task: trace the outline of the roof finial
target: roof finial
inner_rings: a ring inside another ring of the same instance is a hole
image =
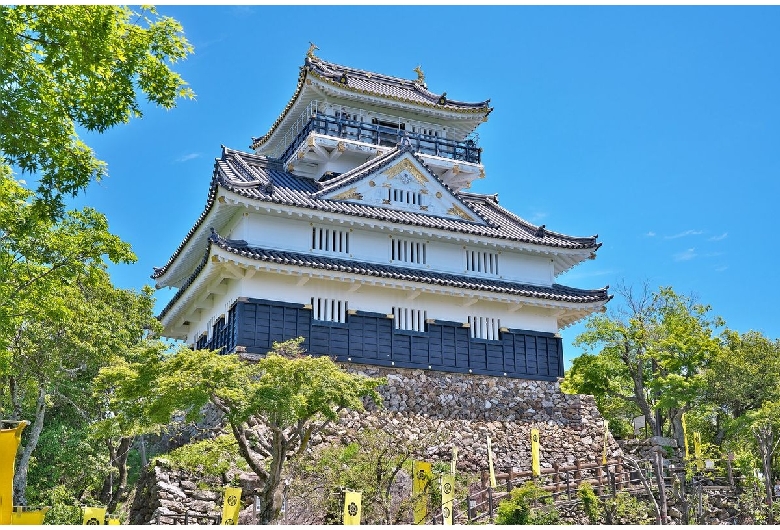
[[[310,59],[315,57],[314,55],[314,51],[319,49],[314,43],[310,41],[310,46],[307,52],[306,57]]]
[[[417,73],[418,77],[417,82],[424,85],[425,83],[425,75],[421,67],[421,65],[418,65],[417,67],[412,70]]]

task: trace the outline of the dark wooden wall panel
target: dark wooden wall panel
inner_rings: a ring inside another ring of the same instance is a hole
[[[300,336],[305,338],[304,346],[312,355],[331,355],[339,361],[412,368],[432,369],[455,372],[551,380],[563,375],[562,348],[561,339],[552,334],[525,330],[501,331],[499,340],[491,341],[471,338],[469,329],[456,322],[438,321],[426,324],[425,333],[393,330],[393,321],[382,314],[360,312],[348,315],[346,323],[317,322],[311,320],[311,310],[305,309],[303,305],[255,299],[241,299],[229,312],[227,322],[217,321],[210,344],[200,339],[197,347],[221,347],[233,352],[236,346],[245,348],[250,353],[266,353],[274,343]]]

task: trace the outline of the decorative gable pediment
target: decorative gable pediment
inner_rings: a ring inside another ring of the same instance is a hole
[[[323,199],[354,202],[368,205],[448,218],[459,219],[480,224],[487,224],[431,172],[411,154],[407,152],[389,163],[379,168],[368,168],[362,173],[358,172],[332,190],[321,195]]]

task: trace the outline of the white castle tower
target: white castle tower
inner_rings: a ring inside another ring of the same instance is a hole
[[[605,289],[583,290],[554,283],[557,276],[596,254],[598,237],[571,237],[531,224],[500,206],[497,196],[466,192],[474,179],[485,177],[480,150],[472,134],[491,112],[489,102],[465,103],[428,91],[422,70],[417,67],[417,79],[407,80],[333,64],[314,56],[312,46],[301,69],[296,91],[267,134],[253,140],[251,153],[224,148],[216,161],[205,209],[165,266],[154,271],[157,287],[172,286],[179,290],[160,315],[166,336],[184,340],[194,348],[223,348],[224,352],[266,353],[274,342],[303,335],[305,348],[313,355],[329,355],[341,362],[555,381],[563,372],[563,354],[559,330],[602,308],[610,297]]]

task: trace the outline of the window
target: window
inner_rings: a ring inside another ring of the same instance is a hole
[[[395,329],[402,330],[418,331],[423,332],[425,331],[425,321],[427,317],[427,312],[423,310],[398,307],[393,307],[394,323]]]
[[[468,322],[470,326],[470,336],[474,338],[490,340],[499,340],[500,320],[495,318],[475,316],[468,316]]]
[[[328,228],[312,227],[312,250],[316,250],[335,253],[349,254],[349,231]]]
[[[422,193],[394,188],[388,188],[387,200],[392,202],[415,205],[422,205]]]
[[[421,264],[423,265],[427,263],[426,248],[426,243],[422,242],[417,242],[400,239],[391,239],[391,260],[406,263]]]
[[[481,251],[466,250],[466,271],[494,275],[499,275],[498,259],[499,255],[500,254]]]
[[[345,301],[323,298],[319,298],[311,297],[312,314],[313,320],[346,323],[347,307],[347,302]]]

